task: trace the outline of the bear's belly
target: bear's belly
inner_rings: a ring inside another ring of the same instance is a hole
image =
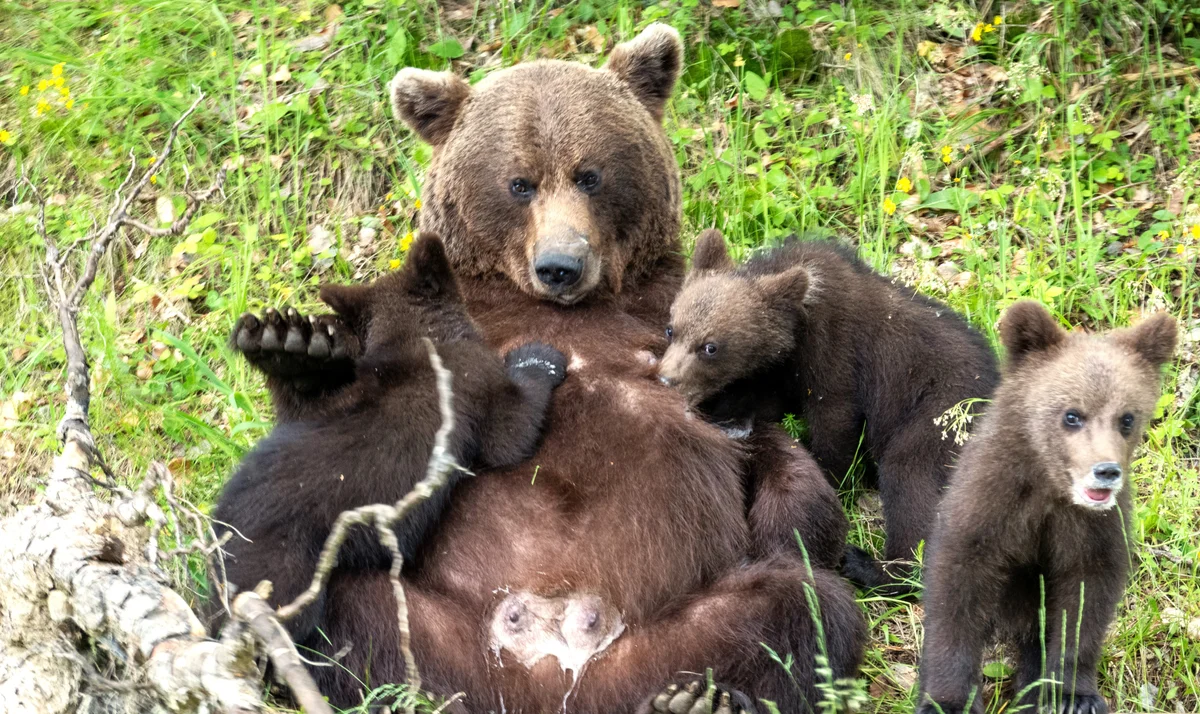
[[[425,550],[419,578],[436,587],[458,593],[489,609],[509,592],[529,592],[544,596],[596,595],[616,608],[628,622],[636,622],[739,562],[745,555],[749,535],[743,509],[739,447],[715,428],[686,412],[682,397],[645,377],[608,377],[583,369],[571,375],[556,392],[539,452],[526,463],[507,469],[482,472],[458,485],[445,518]]]

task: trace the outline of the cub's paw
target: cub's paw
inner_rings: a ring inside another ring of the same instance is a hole
[[[305,316],[290,308],[279,311],[270,308],[260,317],[247,313],[240,317],[230,338],[231,345],[245,356],[250,362],[269,375],[280,377],[296,377],[318,372],[335,363],[343,362],[357,357],[359,342],[350,330],[334,315]]]
[[[1076,693],[1057,705],[1057,714],[1108,714],[1109,708],[1105,699],[1097,694]]]
[[[715,683],[709,687],[703,680],[694,680],[683,685],[671,684],[652,697],[647,708],[642,710],[656,714],[757,714],[757,711],[749,697],[737,690]]]
[[[516,348],[507,353],[505,357],[505,365],[511,377],[542,380],[548,380],[553,388],[565,381],[567,361],[564,355],[555,348],[543,343],[529,343]]]

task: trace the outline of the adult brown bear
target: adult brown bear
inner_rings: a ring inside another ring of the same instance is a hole
[[[493,348],[501,351],[535,340],[555,346],[569,358],[568,377],[554,395],[541,447],[532,459],[515,467],[486,471],[458,485],[443,519],[405,575],[416,656],[427,688],[442,695],[464,690],[469,711],[568,711],[605,713],[651,707],[651,698],[682,671],[713,669],[716,679],[756,699],[772,699],[788,712],[817,707],[815,656],[819,649],[809,595],[816,597],[833,677],[853,675],[861,656],[866,627],[848,585],[831,570],[808,570],[794,548],[762,548],[763,537],[791,540],[792,524],[806,542],[839,525],[829,512],[778,483],[806,477],[811,465],[780,446],[747,488],[742,447],[690,412],[680,395],[654,380],[654,356],[665,348],[662,328],[682,275],[679,172],[660,121],[682,64],[682,43],[673,29],[657,24],[615,50],[601,71],[574,63],[538,60],[495,73],[473,87],[451,74],[405,69],[391,83],[394,112],[436,149],[424,190],[421,228],[442,235],[472,316]],[[329,317],[311,320],[286,312],[248,332],[240,324],[233,341],[267,372],[276,404],[297,419],[353,377],[356,345],[370,339]],[[349,650],[339,666],[321,669],[322,687],[337,702],[354,702],[362,686],[348,671],[376,684],[404,679],[391,589],[384,573],[359,572],[330,582],[326,653]],[[764,648],[797,655],[789,673]],[[780,502],[748,509],[744,493]],[[838,562],[840,544],[833,553],[814,553],[812,562]]]

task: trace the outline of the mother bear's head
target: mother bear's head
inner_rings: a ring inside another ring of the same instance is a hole
[[[494,73],[472,87],[454,74],[407,68],[399,72],[390,84],[393,112],[436,150],[424,188],[420,228],[443,236],[451,262],[462,277],[501,273],[527,293],[567,306],[590,296],[614,293],[648,275],[660,260],[679,251],[680,189],[678,166],[661,125],[664,108],[681,71],[683,46],[677,31],[655,23],[629,42],[615,46],[603,70],[578,63],[542,60],[522,64]]]

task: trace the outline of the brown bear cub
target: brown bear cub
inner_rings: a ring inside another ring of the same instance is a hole
[[[1009,308],[999,328],[1008,356],[1005,374],[987,414],[964,449],[933,533],[926,576],[924,648],[921,663],[920,714],[984,711],[979,683],[982,651],[993,633],[1012,646],[1018,661],[1016,679],[1017,706],[1080,714],[1102,714],[1109,709],[1097,690],[1096,677],[1102,641],[1126,585],[1129,563],[1131,499],[1127,485],[1132,457],[1160,395],[1160,369],[1173,353],[1177,327],[1168,315],[1156,315],[1134,327],[1098,337],[1064,331],[1041,305],[1022,301]]]
[[[998,378],[993,354],[986,340],[948,307],[884,278],[855,257],[852,251],[831,241],[790,238],[735,267],[721,233],[710,229],[699,236],[690,273],[672,307],[667,335],[670,343],[660,365],[661,379],[684,393],[693,407],[730,429],[743,431],[757,421],[777,421],[786,412],[797,412],[808,421],[813,456],[837,483],[850,469],[865,435],[865,455],[875,464],[886,524],[886,559],[892,561],[908,560],[933,525],[936,505],[949,478],[955,443],[946,439],[933,421],[961,401],[989,397]],[[879,586],[890,582],[864,552],[851,547],[842,572],[860,585]],[[900,593],[906,588],[893,584],[888,589]]]
[[[287,604],[307,588],[326,537],[340,512],[367,504],[396,502],[423,477],[441,419],[434,373],[424,338],[430,339],[452,379],[455,420],[449,448],[460,466],[491,468],[512,465],[532,456],[540,435],[553,388],[566,379],[565,360],[557,350],[542,344],[528,344],[510,351],[503,362],[482,341],[468,317],[440,239],[424,235],[413,244],[403,269],[364,287],[324,286],[320,295],[362,339],[363,354],[355,362],[355,381],[329,400],[323,413],[281,424],[246,456],[220,496],[214,519],[236,535],[226,545],[228,582],[240,589],[251,588],[265,578],[273,583],[272,605]],[[406,563],[418,557],[421,544],[448,505],[453,485],[464,475],[456,471],[449,484],[420,505],[395,527]],[[388,569],[391,560],[372,532],[355,532],[339,554],[339,570]],[[295,638],[303,643],[324,621],[323,599],[287,625]]]

